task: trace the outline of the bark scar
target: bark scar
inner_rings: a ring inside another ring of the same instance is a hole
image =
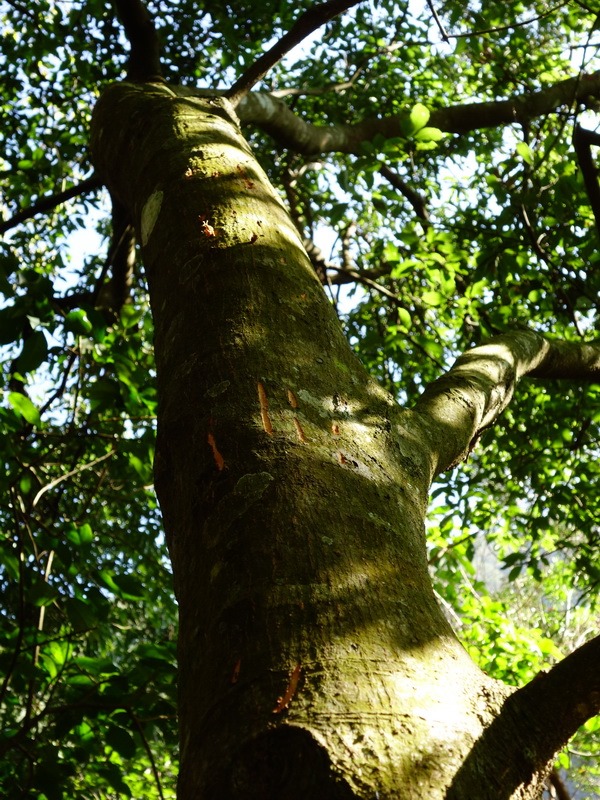
[[[297,399],[295,395],[292,391],[293,390],[288,389],[287,392],[288,401],[290,405],[293,409],[297,409],[299,408],[299,404]]]
[[[297,417],[294,416],[293,420],[298,438],[300,442],[305,443],[309,442]]]
[[[207,437],[208,444],[211,448],[214,460],[218,470],[221,471],[224,469],[225,463],[224,459],[222,455],[218,450],[214,436],[210,431]]]
[[[284,695],[278,698],[275,706],[272,712],[274,714],[278,714],[287,709],[296,693],[302,668],[299,662],[295,667],[290,676],[288,684]]]
[[[241,659],[238,659],[234,665],[232,673],[230,678],[230,682],[233,686],[238,682],[241,668]]]
[[[269,416],[268,409],[269,406],[267,396],[263,384],[258,382],[257,386],[260,409],[262,423],[264,429],[267,434],[272,435],[273,433],[273,427]]]

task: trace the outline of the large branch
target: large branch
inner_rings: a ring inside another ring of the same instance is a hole
[[[477,742],[456,776],[446,795],[447,800],[458,800],[467,797],[474,797],[480,780],[483,759],[490,751],[494,757],[485,761],[486,777],[490,786],[498,787],[497,800],[507,800],[516,796],[518,787],[527,784],[535,774],[547,764],[584,722],[600,713],[600,637],[596,637],[579,648],[549,670],[538,674],[530,683],[515,692],[506,700],[501,712]]]
[[[582,381],[600,381],[600,342],[580,343],[548,340],[536,332],[521,330],[495,337],[485,344],[464,353],[450,370],[427,388],[416,404],[415,411],[426,418],[426,428],[430,431],[434,473],[438,474],[464,459],[469,453],[483,430],[493,423],[510,402],[518,380],[526,375],[537,378],[552,379],[564,378]]]
[[[328,0],[323,3],[310,8],[299,17],[288,32],[272,47],[252,64],[249,68],[232,86],[225,95],[235,107],[244,98],[253,86],[264,77],[271,68],[287,53],[320,27],[338,15],[358,4],[362,0]]]
[[[153,22],[144,3],[140,0],[113,0],[119,18],[123,26],[125,34],[130,44],[130,53],[128,62],[127,79],[136,82],[160,80],[162,74],[160,62],[160,45],[157,33]]]
[[[600,713],[600,636],[596,636],[570,654],[547,672],[541,672],[528,684],[516,692],[511,700],[522,708],[535,710],[535,724],[532,733],[532,744],[537,750],[541,763],[547,762],[571,737],[584,722]]]
[[[403,121],[405,117],[401,115],[368,119],[353,125],[320,126],[309,123],[294,114],[283,101],[267,93],[252,93],[245,96],[236,109],[239,117],[244,122],[255,124],[282,144],[298,152],[309,154],[332,152],[358,153],[362,142],[371,141],[378,134],[387,138],[403,136]],[[432,111],[428,124],[449,133],[465,134],[480,129],[515,123],[524,123],[555,111],[561,107],[600,96],[600,71],[591,74],[567,79],[538,91],[517,95],[505,100],[462,104]]]

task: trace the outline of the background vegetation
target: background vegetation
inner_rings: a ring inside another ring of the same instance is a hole
[[[109,206],[105,193],[95,187],[86,144],[91,110],[103,84],[123,78],[127,46],[110,4],[95,0],[0,1],[0,110],[3,130],[0,267],[0,432],[0,794],[17,798],[173,798],[176,767],[175,674],[176,612],[152,479],[155,405],[151,322],[142,270],[136,270],[126,304],[107,303]],[[535,96],[570,76],[581,86],[600,68],[600,10],[585,2],[446,2],[423,3],[365,2],[330,23],[273,69],[257,88],[283,98],[299,117],[316,125],[344,125],[403,113],[404,135],[374,138],[351,154],[304,155],[285,148],[254,125],[244,129],[263,165],[286,200],[359,357],[402,402],[410,402],[464,350],[503,330],[525,325],[563,339],[597,339],[600,281],[598,235],[572,142],[575,123],[594,130],[600,120],[593,94],[580,103],[575,87],[568,99],[536,113]],[[468,650],[485,670],[518,686],[598,632],[597,588],[600,580],[598,472],[600,388],[566,383],[548,393],[541,383],[526,382],[500,424],[485,434],[467,464],[442,476],[432,496],[430,561],[437,594]],[[162,40],[167,81],[209,88],[225,88],[286,30],[309,2],[149,1]],[[463,104],[505,99],[522,95],[532,115],[523,123],[484,128],[474,107],[471,130],[442,136],[434,112]],[[600,776],[597,720],[590,721],[559,759],[574,785],[573,797],[593,797]],[[63,203],[39,203],[86,182]]]

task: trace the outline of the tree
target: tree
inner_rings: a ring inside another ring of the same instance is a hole
[[[418,16],[392,3],[375,8],[334,0],[315,6],[156,4],[151,17],[138,0],[115,3],[132,52],[124,56],[117,20],[99,3],[6,5],[3,77],[10,126],[5,170],[11,178],[3,262],[6,305],[0,312],[0,332],[7,347],[3,417],[5,436],[3,579],[9,601],[4,623],[5,783],[26,796],[89,796],[78,761],[94,773],[93,792],[144,795],[149,771],[160,795],[164,753],[153,743],[172,737],[172,610],[150,481],[151,428],[133,424],[158,412],[154,473],[179,607],[180,798],[539,798],[555,753],[600,710],[599,637],[592,638],[518,688],[485,673],[463,648],[436,598],[428,562],[439,592],[461,606],[461,582],[449,574],[473,528],[487,524],[513,579],[526,567],[540,581],[559,563],[578,595],[593,593],[598,579],[595,491],[600,346],[595,341],[598,289],[589,132],[576,140],[585,179],[579,174],[569,135],[579,107],[594,109],[600,82],[585,61],[593,45],[595,15],[577,4],[487,4],[484,12],[446,2],[443,20],[429,7]],[[79,286],[61,291],[54,274],[65,267],[60,239],[80,224],[59,205],[80,194],[80,211],[102,184],[110,190],[113,238],[104,264],[93,257],[80,267]],[[366,289],[344,323],[368,371],[352,352],[326,292],[347,282]],[[423,526],[433,480],[435,494],[446,507],[428,552]],[[328,228],[338,232],[338,257],[326,259],[314,240]],[[93,175],[86,151],[90,99],[102,82],[89,137]],[[564,52],[580,45],[585,56],[578,75]],[[425,38],[433,18],[443,41],[435,48]],[[519,400],[503,427],[497,420],[517,391]],[[281,58],[303,41],[304,50],[290,67]],[[54,215],[48,231],[36,226],[41,211]],[[146,278],[134,266],[136,239]],[[52,191],[67,175],[75,187]],[[441,477],[471,455],[470,466]],[[45,142],[60,141],[60,158]],[[524,551],[513,544],[526,531]]]

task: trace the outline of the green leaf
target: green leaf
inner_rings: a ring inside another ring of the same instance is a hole
[[[93,327],[92,323],[89,319],[85,310],[81,309],[74,309],[67,314],[64,321],[65,329],[77,335],[87,335],[92,331]]]
[[[78,526],[74,524],[66,530],[65,535],[70,542],[78,546],[87,545],[93,541],[94,535],[91,527],[88,523],[84,523]]]
[[[510,570],[508,574],[508,578],[509,582],[515,581],[522,572],[522,565],[518,564]]]
[[[143,583],[138,579],[131,575],[113,575],[114,582],[122,592],[124,596],[130,599],[142,599],[145,593]]]
[[[337,224],[343,219],[347,211],[348,207],[348,203],[339,202],[332,205],[329,217],[331,221],[331,224],[335,226]]]
[[[433,150],[437,148],[437,143],[434,141],[416,141],[416,151],[426,151]]]
[[[28,592],[28,598],[31,603],[37,607],[46,606],[58,598],[58,593],[57,589],[40,578],[38,578],[33,583]]]
[[[427,123],[430,117],[430,113],[426,106],[420,103],[416,103],[413,107],[410,112],[409,118],[413,128],[413,132],[415,133],[424,127]]]
[[[125,328],[130,328],[137,325],[144,313],[144,309],[126,303],[122,308],[120,314],[121,322]]]
[[[416,133],[414,138],[418,141],[427,142],[436,142],[441,140],[447,135],[442,131],[435,127],[423,127]]]
[[[121,401],[121,396],[118,382],[112,379],[106,378],[100,378],[88,387],[87,394],[90,399],[93,410],[99,411],[110,408]]]
[[[119,767],[116,764],[108,763],[98,769],[98,774],[102,776],[109,784],[114,789],[119,793],[127,797],[131,797],[132,793],[130,788],[124,781]]]
[[[407,330],[410,329],[412,322],[411,316],[407,310],[403,308],[399,307],[398,310],[398,317],[400,322]]]
[[[106,741],[116,752],[124,758],[131,758],[135,755],[137,748],[135,740],[129,731],[117,726],[113,725],[106,730]]]
[[[97,676],[115,673],[116,667],[110,659],[100,657],[78,656],[73,659],[73,662],[83,670],[93,675]]]
[[[0,344],[8,344],[18,341],[22,333],[25,319],[25,315],[15,305],[0,309]]]
[[[434,291],[425,291],[422,296],[423,302],[430,306],[434,307],[442,305],[445,301],[444,296],[440,292]]]
[[[38,410],[31,400],[25,395],[19,392],[10,392],[8,395],[8,401],[14,410],[18,413],[30,424],[36,427],[41,427],[42,424],[39,412]]]
[[[43,363],[46,359],[48,354],[48,350],[46,338],[42,331],[38,330],[31,334],[24,342],[21,352],[17,358],[14,365],[14,371],[23,374],[33,371]]]
[[[68,618],[76,632],[81,632],[93,628],[97,622],[97,617],[92,606],[76,598],[67,598],[64,605]]]
[[[524,142],[518,142],[516,146],[516,151],[523,159],[527,164],[532,165],[534,160],[534,156],[532,151],[529,145]]]

